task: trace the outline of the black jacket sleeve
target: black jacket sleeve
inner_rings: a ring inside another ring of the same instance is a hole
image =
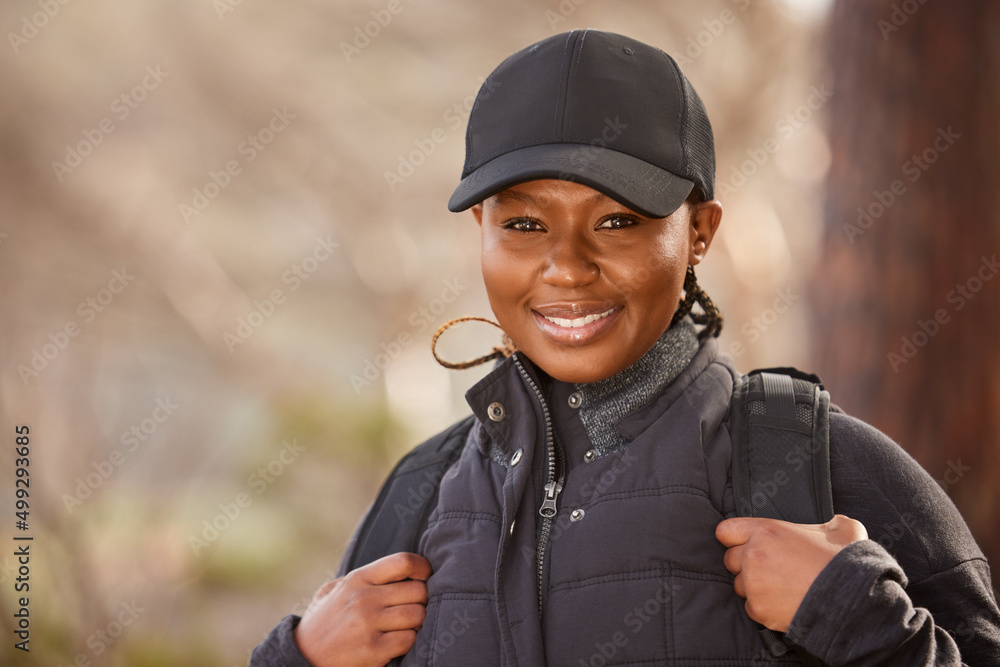
[[[251,657],[250,667],[311,667],[310,663],[304,658],[299,650],[294,637],[294,631],[302,617],[295,615],[288,615],[276,626],[254,650]],[[367,511],[366,516],[360,521],[348,545],[337,573],[338,578],[344,576],[356,545],[358,529],[363,525],[367,517]]]
[[[284,618],[267,636],[264,641],[255,648],[251,656],[250,667],[311,667],[310,663],[304,658],[299,650],[294,638],[294,630],[301,618],[292,614]]]
[[[831,470],[835,511],[863,522],[871,539],[848,546],[833,560],[814,582],[791,624],[787,637],[830,665],[1000,665],[1000,613],[993,593],[988,564],[956,508],[938,484],[903,450],[882,433],[862,421],[838,414],[831,415]]]

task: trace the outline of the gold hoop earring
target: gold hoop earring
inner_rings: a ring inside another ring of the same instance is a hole
[[[448,362],[439,357],[436,351],[436,344],[441,335],[449,328],[462,322],[473,321],[485,322],[499,328],[499,324],[486,318],[471,316],[467,316],[448,321],[437,330],[432,338],[431,345],[432,354],[437,362],[442,366],[450,369],[463,370],[495,359],[508,357],[517,351],[512,341],[501,328],[503,347],[494,346],[492,353],[464,362]]]

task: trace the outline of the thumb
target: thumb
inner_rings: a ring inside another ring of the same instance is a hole
[[[729,547],[745,544],[759,527],[762,522],[770,521],[769,519],[765,519],[750,517],[736,517],[721,521],[716,527],[715,536],[724,546]]]

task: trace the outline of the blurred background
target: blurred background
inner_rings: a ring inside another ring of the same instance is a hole
[[[465,120],[483,78],[512,51],[558,32],[586,26],[624,33],[674,54],[706,103],[717,136],[719,194],[725,223],[699,278],[728,318],[721,342],[741,370],[791,364],[821,374],[837,403],[888,432],[919,460],[956,501],[993,564],[1000,558],[1000,345],[998,150],[1000,146],[1000,17],[995,3],[786,0],[488,2],[161,0],[15,0],[0,6],[5,43],[0,49],[0,423],[0,630],[0,663],[22,665],[245,665],[252,647],[287,613],[301,613],[315,589],[332,575],[352,530],[392,463],[410,447],[468,413],[462,394],[488,370],[448,371],[436,365],[428,349],[433,330],[452,317],[490,314],[479,272],[479,239],[471,214],[450,214],[444,206],[462,170]],[[31,535],[30,654],[12,648],[17,577],[13,535]],[[30,426],[30,512],[27,531],[14,527],[15,426]],[[468,324],[447,332],[438,349],[453,361],[483,354],[500,338],[488,325]]]

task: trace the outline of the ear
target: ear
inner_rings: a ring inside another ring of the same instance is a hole
[[[482,203],[479,203],[470,208],[476,220],[478,225],[482,226],[482,219],[483,207]]]
[[[688,263],[693,266],[698,264],[704,259],[721,222],[722,212],[721,202],[714,200],[700,203],[692,207],[691,214],[690,247]]]

